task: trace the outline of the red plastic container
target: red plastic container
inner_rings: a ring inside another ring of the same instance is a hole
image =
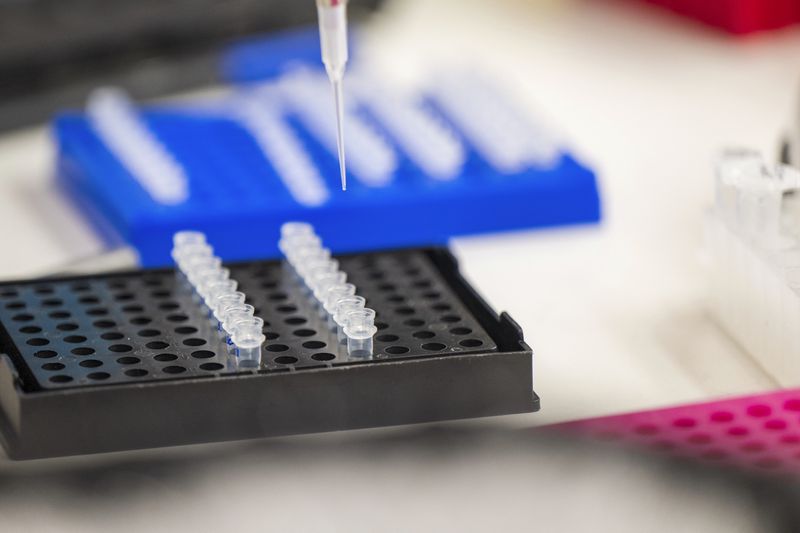
[[[662,7],[683,16],[695,19],[708,25],[722,29],[733,34],[742,35],[756,32],[781,28],[800,22],[800,0],[642,0],[646,3]]]
[[[636,446],[641,446],[680,456],[696,458],[704,462],[733,465],[765,471],[800,474],[800,389],[783,391],[670,408],[583,420],[551,426],[549,428],[583,435],[590,438],[622,442]]]

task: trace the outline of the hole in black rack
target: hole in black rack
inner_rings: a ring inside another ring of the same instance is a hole
[[[121,308],[123,312],[132,314],[135,313],[140,313],[144,311],[144,307],[142,305],[134,304],[129,304],[131,305],[126,305]]]
[[[282,365],[292,364],[296,363],[299,360],[295,357],[291,356],[280,356],[276,358],[275,357],[274,362],[278,364],[284,364]]]
[[[116,344],[109,346],[109,350],[113,352],[120,353],[122,353],[132,351],[133,347],[129,345],[125,344]]]
[[[321,341],[307,341],[302,344],[303,347],[309,349],[315,349],[313,350],[324,348],[326,345],[326,343]]]
[[[119,332],[109,332],[105,333],[103,333],[100,337],[105,340],[118,340],[124,338],[123,334]]]
[[[56,324],[56,328],[61,331],[73,331],[78,329],[79,328],[78,324],[72,323],[62,323],[57,325]]]
[[[42,328],[37,326],[25,326],[21,328],[18,330],[22,333],[31,334],[40,333],[42,330]]]
[[[143,329],[138,332],[138,335],[142,337],[155,337],[161,335],[161,331],[154,329]]]
[[[186,368],[181,366],[175,365],[171,365],[173,366],[168,366],[163,368],[162,371],[169,374],[177,374],[182,373],[186,371]]]
[[[375,322],[375,326],[379,331],[382,330],[386,329],[390,326],[386,323],[382,322]]]
[[[79,283],[75,283],[71,286],[71,290],[74,292],[85,292],[91,289],[91,287],[88,283],[84,282],[77,282]]]
[[[88,347],[79,347],[71,350],[71,353],[75,355],[81,356],[85,356],[90,355],[95,353],[95,349]]]
[[[449,304],[443,303],[438,303],[436,304],[431,306],[432,309],[436,311],[448,311],[452,309],[452,308]]]
[[[288,299],[288,295],[282,292],[274,292],[274,293],[269,294],[268,299],[272,301],[284,301]]]
[[[38,358],[51,358],[55,357],[59,354],[58,353],[52,350],[41,350],[34,353],[34,356]]]
[[[128,292],[122,292],[124,293],[119,293],[114,296],[115,300],[120,302],[131,301],[135,299],[135,294]]]
[[[288,314],[292,313],[297,312],[298,308],[294,306],[290,305],[281,305],[276,307],[276,311],[277,311],[284,314]]]
[[[162,341],[151,341],[146,344],[145,347],[152,350],[159,350],[167,348],[170,345],[166,342]]]
[[[24,313],[22,314],[13,315],[12,320],[19,322],[26,322],[34,320],[34,316],[29,314]]]
[[[279,352],[286,351],[290,348],[286,345],[280,344],[271,344],[266,346],[266,350],[272,352]]]
[[[456,315],[445,315],[441,317],[441,321],[443,322],[450,323],[458,322],[462,319],[458,316]]]
[[[101,361],[94,359],[87,359],[89,360],[84,360],[80,362],[80,366],[90,368],[95,368],[103,365],[102,361]]]
[[[179,304],[175,302],[165,302],[158,305],[159,309],[165,311],[172,311],[176,310],[180,308]]]
[[[45,370],[52,371],[63,370],[65,367],[65,365],[61,363],[55,362],[51,363],[47,363],[43,364],[41,368]]]
[[[422,294],[423,298],[431,300],[433,300],[441,298],[441,293],[434,291],[429,291]]]
[[[222,364],[213,362],[208,362],[210,363],[204,363],[198,366],[202,369],[208,371],[215,371],[223,369],[224,367]]]
[[[82,343],[87,341],[87,337],[80,335],[70,335],[63,338],[63,341],[68,343],[75,344]]]
[[[413,337],[420,339],[429,339],[434,337],[435,333],[434,332],[422,330],[423,331],[419,331],[412,333]]]
[[[133,368],[135,369],[130,369],[125,371],[124,374],[130,377],[141,377],[147,375],[148,373],[146,370],[138,368]]]
[[[215,352],[208,350],[198,350],[191,353],[191,356],[195,358],[202,359],[212,358],[216,355]]]
[[[110,378],[111,376],[109,373],[105,372],[94,372],[87,375],[87,378],[94,380],[104,380]]]
[[[384,351],[389,354],[394,355],[398,355],[407,353],[410,351],[408,347],[402,346],[388,346]]]
[[[93,326],[97,328],[105,329],[114,327],[117,325],[114,321],[108,320],[98,320],[94,322],[93,321]]]
[[[177,355],[169,353],[163,353],[155,356],[154,357],[155,360],[162,362],[167,362],[176,360],[178,357]]]
[[[57,375],[49,378],[49,382],[50,381],[54,383],[65,383],[70,382],[74,379],[70,376],[66,375]]]
[[[288,325],[301,325],[307,323],[307,319],[302,317],[291,317],[283,321]]]
[[[395,312],[400,315],[404,315],[406,316],[414,314],[416,312],[414,308],[407,306],[404,306],[396,308]]]
[[[127,283],[125,280],[121,280],[117,279],[119,280],[110,280],[107,282],[107,286],[111,289],[115,289],[119,290],[128,288],[127,287]]]
[[[197,333],[198,329],[192,326],[180,326],[176,328],[175,327],[175,332],[183,335]]]
[[[413,283],[413,286],[417,288],[428,288],[432,286],[432,283],[428,280],[420,280]]]
[[[105,308],[92,308],[86,311],[87,315],[92,316],[103,316],[108,314],[108,310]]]
[[[171,292],[167,290],[156,290],[151,292],[152,297],[158,299],[163,298],[167,298],[171,296]]]
[[[127,365],[136,364],[142,361],[138,357],[128,356],[124,356],[117,359],[117,363],[124,365]]]
[[[183,322],[189,320],[189,317],[185,315],[181,314],[173,314],[168,316],[167,315],[167,320],[173,322]]]
[[[197,347],[198,346],[202,346],[208,343],[207,342],[206,340],[201,338],[188,338],[183,340],[183,344],[187,346]]]
[[[162,279],[154,277],[152,278],[146,278],[142,279],[142,283],[147,286],[150,287],[158,287],[162,285],[163,285]]]
[[[264,332],[265,338],[267,340],[274,340],[279,338],[281,336],[277,333],[273,332]]]
[[[152,322],[152,319],[145,317],[141,316],[143,317],[136,317],[130,320],[131,324],[138,325],[146,325]]]
[[[49,344],[49,340],[44,338],[32,338],[25,342],[29,345],[34,346],[43,346]]]
[[[467,335],[473,332],[472,331],[471,329],[466,327],[457,327],[451,329],[450,332],[455,335]]]
[[[61,319],[68,318],[72,315],[69,312],[65,311],[61,310],[63,311],[57,311],[51,312],[48,316],[54,319]]]
[[[310,337],[316,335],[317,331],[310,329],[298,329],[293,332],[294,335],[300,337]]]
[[[16,310],[25,308],[26,304],[24,302],[18,301],[14,301],[16,302],[11,302],[5,305],[6,309],[12,310]]]
[[[377,286],[378,289],[385,292],[393,292],[397,290],[397,288],[394,284],[388,283],[384,283]]]
[[[426,323],[423,320],[414,318],[415,319],[409,319],[404,321],[403,324],[412,327],[417,327],[422,326]]]
[[[53,294],[55,290],[51,287],[47,286],[39,286],[34,289],[34,293],[41,295],[46,295]]]
[[[404,296],[400,295],[392,295],[387,298],[387,301],[391,303],[401,303],[405,302],[406,298]]]
[[[11,289],[6,289],[0,292],[0,296],[1,296],[5,298],[17,297],[19,293],[15,290]]]
[[[384,334],[382,335],[378,335],[375,339],[381,342],[394,342],[400,339],[397,335],[389,334]]]
[[[426,343],[421,345],[422,349],[430,351],[440,351],[445,349],[446,345],[445,344],[434,342],[430,342],[432,343]]]
[[[461,341],[460,340],[459,344],[464,347],[477,347],[483,345],[483,341],[482,341],[478,339],[466,339]]]
[[[323,352],[320,353],[312,354],[311,358],[317,361],[329,361],[335,359],[335,355],[331,353]]]
[[[79,303],[86,304],[96,304],[100,303],[100,299],[94,296],[85,296],[78,299]]]
[[[41,304],[45,307],[58,307],[63,305],[64,304],[63,300],[56,298],[49,298],[41,301]]]

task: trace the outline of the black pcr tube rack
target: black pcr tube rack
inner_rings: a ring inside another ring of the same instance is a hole
[[[351,359],[283,262],[269,261],[227,265],[265,323],[262,363],[259,369],[241,369],[202,307],[194,301],[173,270],[155,270],[97,276],[0,284],[0,431],[9,457],[25,459],[414,423],[535,411],[540,403],[532,388],[532,351],[525,343],[519,326],[506,314],[496,315],[459,274],[456,259],[444,248],[424,248],[339,256],[341,267],[377,314],[374,356]]]

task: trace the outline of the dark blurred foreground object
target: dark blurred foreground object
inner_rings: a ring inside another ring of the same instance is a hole
[[[112,455],[78,459],[0,465],[0,509],[4,530],[57,530],[61,533],[107,531],[112,528],[121,533],[139,531],[346,531],[352,533],[381,531],[508,532],[675,533],[679,532],[732,533],[799,531],[796,483],[710,467],[567,438],[546,438],[541,432],[456,429],[451,426],[435,428],[400,428],[379,434],[352,433],[168,450],[160,453]]]
[[[0,0],[0,130],[45,120],[60,108],[82,104],[91,88],[99,84],[112,84],[125,87],[138,98],[147,98],[215,82],[218,69],[216,50],[230,39],[281,28],[316,22],[316,8],[312,1],[271,0]],[[382,0],[350,0],[351,16],[355,18],[379,5]]]
[[[723,30],[732,34],[743,35],[761,31],[783,28],[800,22],[800,2],[796,0],[642,0],[646,3],[665,8],[679,15],[691,18],[706,24]]]

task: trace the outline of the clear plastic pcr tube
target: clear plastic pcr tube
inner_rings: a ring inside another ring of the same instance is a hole
[[[188,245],[199,244],[205,244],[207,243],[205,235],[201,232],[184,230],[186,231],[182,231],[176,232],[173,237],[173,244],[174,248],[181,248]]]
[[[376,314],[374,310],[367,308],[350,311],[347,313],[344,333],[347,339],[347,347],[348,355],[353,356],[371,356],[373,351],[373,337],[377,331],[377,327],[374,324]]]
[[[365,308],[366,301],[364,297],[360,296],[351,296],[343,298],[338,301],[334,315],[334,320],[337,331],[337,336],[340,343],[345,340],[344,328],[347,314],[351,311]]]
[[[308,235],[315,236],[316,234],[312,225],[304,222],[286,222],[281,227],[281,238],[284,239],[300,235]]]
[[[313,294],[320,310],[324,312],[324,299],[328,289],[334,286],[344,284],[346,281],[346,273],[337,270],[325,273],[318,273],[311,279]]]
[[[324,296],[324,301],[323,303],[324,309],[331,317],[335,312],[337,303],[342,299],[347,297],[354,296],[356,291],[355,285],[351,283],[344,283],[335,285],[328,288]]]
[[[254,318],[255,319],[241,321],[236,324],[232,338],[236,356],[240,365],[257,367],[261,361],[261,347],[265,340],[265,336],[262,331],[263,325],[263,320]]]
[[[222,331],[222,324],[223,318],[228,309],[240,304],[244,304],[246,296],[241,292],[235,292],[233,293],[228,293],[218,296],[214,304],[214,315],[218,322],[218,330]]]

